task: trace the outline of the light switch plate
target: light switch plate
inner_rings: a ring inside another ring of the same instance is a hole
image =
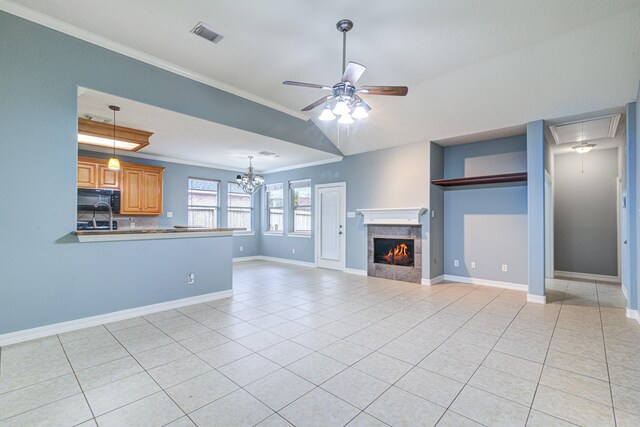
[[[167,214],[166,214],[168,218],[172,218],[173,216],[173,212],[167,212]]]
[[[356,212],[347,212],[347,218],[355,218],[356,216]]]

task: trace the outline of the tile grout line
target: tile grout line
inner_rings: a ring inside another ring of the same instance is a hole
[[[613,388],[611,382],[611,375],[610,375],[608,359],[606,348],[606,342],[604,332],[604,324],[602,318],[602,311],[600,303],[600,299],[598,285],[596,282],[596,296],[598,303],[598,311],[602,336],[604,352],[605,362],[607,370],[608,383],[611,401],[611,405],[612,411],[613,416],[614,426],[617,426],[616,408],[615,407],[613,393]]]

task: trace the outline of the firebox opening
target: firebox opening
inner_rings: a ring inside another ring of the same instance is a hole
[[[414,240],[410,239],[400,239],[378,238],[374,238],[374,263],[413,267],[414,265]]]

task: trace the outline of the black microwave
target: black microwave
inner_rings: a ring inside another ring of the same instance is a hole
[[[113,214],[116,214],[120,212],[120,205],[121,195],[119,190],[82,188],[78,188],[77,197],[77,210],[82,211],[107,211],[108,207],[104,204],[108,204],[111,208]]]

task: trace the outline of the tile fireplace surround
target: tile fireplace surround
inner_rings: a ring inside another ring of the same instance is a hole
[[[368,229],[368,265],[367,272],[368,276],[398,280],[414,283],[421,283],[422,271],[422,250],[421,225],[375,225],[369,224]],[[414,263],[413,267],[399,265],[383,264],[374,262],[374,238],[401,239],[409,239],[414,241],[414,254],[413,252]]]

